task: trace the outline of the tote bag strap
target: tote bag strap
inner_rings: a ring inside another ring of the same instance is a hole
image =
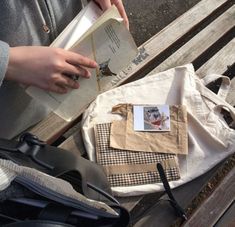
[[[215,112],[220,113],[222,109],[223,109],[227,110],[230,114],[230,115],[233,120],[233,122],[229,125],[232,126],[234,129],[235,125],[235,112],[233,107],[233,109],[229,107],[226,105],[222,105],[224,104],[215,106],[214,111],[217,111]]]
[[[223,109],[227,110],[230,114],[230,115],[233,120],[233,126],[235,122],[235,108],[233,107],[228,103],[224,100],[223,95],[222,97],[217,94],[216,94],[211,91],[206,87],[205,87],[203,83],[197,82],[197,89],[203,97],[204,97],[211,101],[215,104],[215,106],[214,110],[218,112],[219,111],[222,109]]]
[[[201,82],[206,86],[212,82],[217,80],[218,79],[222,79],[222,82],[219,88],[219,90],[217,94],[218,96],[224,100],[225,100],[228,94],[230,88],[231,82],[229,77],[221,75],[215,74],[211,74],[207,75],[201,79]]]

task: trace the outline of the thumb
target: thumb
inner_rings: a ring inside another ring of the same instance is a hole
[[[104,11],[111,7],[111,3],[110,0],[95,0],[96,4],[97,2],[103,11],[104,9]]]

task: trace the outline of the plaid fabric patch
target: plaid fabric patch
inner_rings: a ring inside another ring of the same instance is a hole
[[[149,152],[141,152],[125,150],[116,149],[109,147],[110,141],[110,135],[111,123],[107,123],[103,124],[96,124],[95,128],[96,150],[97,162],[105,167],[105,171],[108,167],[117,166],[128,168],[128,166],[154,164],[161,162],[165,160],[176,159],[176,155],[174,154],[159,153]],[[153,171],[130,173],[121,173],[118,171],[110,173],[106,171],[108,179],[112,187],[125,186],[129,186],[149,184],[161,182],[157,169]],[[175,165],[168,167],[165,171],[168,181],[176,180],[180,178],[178,165],[176,163]]]

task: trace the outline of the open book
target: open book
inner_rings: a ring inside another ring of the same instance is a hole
[[[66,94],[61,95],[51,92],[47,92],[41,89],[31,86],[26,89],[27,93],[51,108],[54,112],[62,118],[68,121],[72,120],[75,117],[101,92],[105,91],[105,85],[111,82],[121,70],[128,66],[137,54],[138,51],[135,43],[130,33],[123,23],[123,20],[115,6],[113,6],[104,12],[92,1],[72,20],[72,21],[50,46],[58,47],[73,51],[90,58],[96,61],[99,65],[99,69],[94,69],[90,70],[91,74],[91,78],[88,79],[79,77],[78,81],[80,85],[79,89],[71,90]]]

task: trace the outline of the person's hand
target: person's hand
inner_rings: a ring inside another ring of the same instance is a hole
[[[66,93],[69,87],[70,88],[76,89],[80,87],[78,83],[69,77],[69,75],[76,75],[81,76],[87,78],[91,75],[87,68],[96,68],[98,63],[88,58],[76,53],[58,48],[47,47],[33,46],[22,46],[20,47],[14,47],[10,48],[9,64],[7,70],[5,79],[10,80],[27,85],[32,85],[41,88],[45,90],[54,92],[59,93]]]
[[[104,11],[111,7],[111,5],[115,5],[117,8],[120,14],[124,20],[124,22],[127,28],[129,29],[129,21],[123,4],[122,0],[95,0],[93,1],[97,2]]]

